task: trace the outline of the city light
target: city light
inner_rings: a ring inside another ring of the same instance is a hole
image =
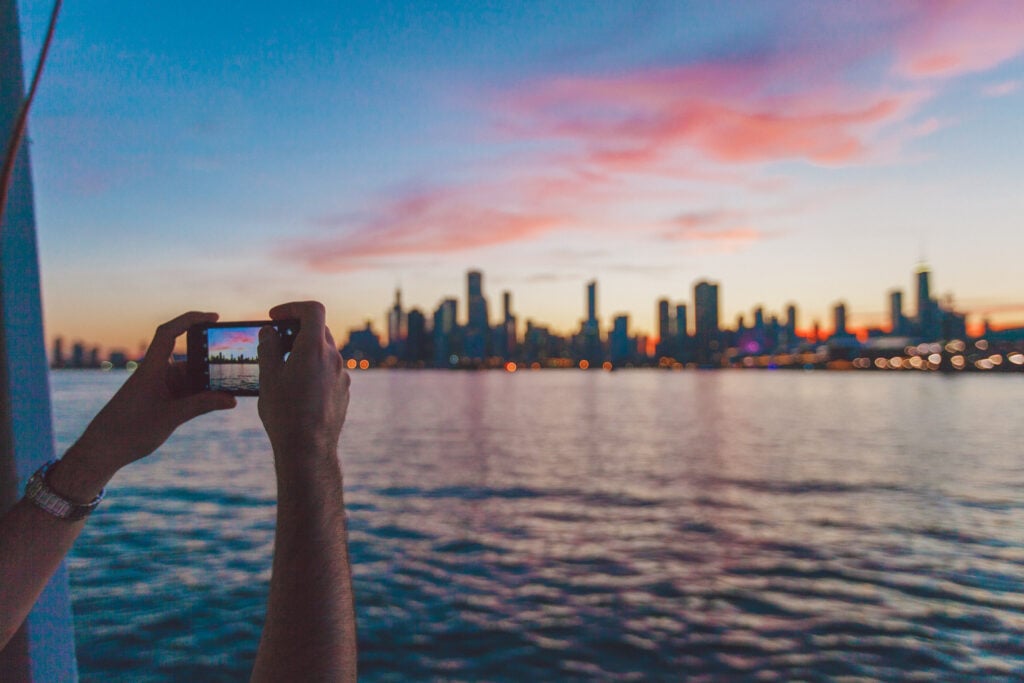
[[[657,300],[657,335],[630,332],[628,315],[616,314],[610,327],[601,328],[596,279],[585,283],[583,316],[575,333],[560,334],[529,319],[523,327],[512,307],[512,292],[504,291],[497,323],[485,297],[483,271],[471,270],[466,273],[467,301],[461,307],[458,298],[446,296],[432,313],[402,306],[402,290],[396,290],[394,303],[387,311],[386,338],[374,331],[372,321],[349,331],[347,343],[340,349],[347,369],[393,368],[498,369],[604,369],[650,367],[675,371],[704,368],[906,371],[1024,371],[1024,327],[994,330],[986,323],[984,337],[969,338],[964,314],[930,296],[930,271],[923,268],[916,272],[918,291],[916,316],[902,311],[902,297],[890,292],[889,327],[853,329],[847,325],[850,313],[845,302],[835,305],[832,333],[823,333],[816,320],[812,331],[798,325],[797,304],[788,304],[783,316],[756,306],[751,317],[739,316],[732,328],[720,324],[721,284],[703,281],[694,284],[690,302]],[[126,352],[115,350],[103,361],[99,348],[76,341],[68,350],[59,336],[53,340],[52,368],[135,369]]]

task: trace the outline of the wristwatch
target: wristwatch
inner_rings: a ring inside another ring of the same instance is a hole
[[[44,511],[57,518],[68,521],[76,521],[85,518],[95,509],[105,496],[105,488],[101,490],[94,500],[86,504],[82,504],[71,501],[52,490],[46,482],[46,476],[49,471],[59,460],[54,459],[46,463],[31,476],[26,486],[25,497]]]

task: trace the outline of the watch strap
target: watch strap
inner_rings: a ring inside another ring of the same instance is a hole
[[[25,497],[38,507],[56,518],[68,521],[76,521],[85,518],[95,509],[105,496],[105,489],[101,490],[94,500],[85,504],[77,503],[62,496],[49,487],[46,481],[46,476],[49,471],[59,460],[54,459],[46,463],[31,476],[26,486]]]

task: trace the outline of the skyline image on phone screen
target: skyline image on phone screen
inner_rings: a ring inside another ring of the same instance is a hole
[[[209,389],[217,391],[242,392],[258,392],[259,386],[258,343],[259,327],[207,327],[207,362],[209,370]]]
[[[281,336],[281,347],[286,358],[299,328],[298,320],[282,320],[278,321],[252,321],[203,324],[195,326],[188,331],[188,363],[187,372],[192,393],[207,390],[222,391],[241,396],[257,396],[259,392],[259,366],[258,349],[260,329],[265,326],[273,326]]]

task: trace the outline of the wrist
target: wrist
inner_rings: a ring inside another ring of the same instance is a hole
[[[47,476],[47,484],[57,493],[76,503],[84,504],[94,499],[104,488],[116,472],[116,470],[104,465],[99,453],[79,442],[72,446],[56,464],[52,467]]]

